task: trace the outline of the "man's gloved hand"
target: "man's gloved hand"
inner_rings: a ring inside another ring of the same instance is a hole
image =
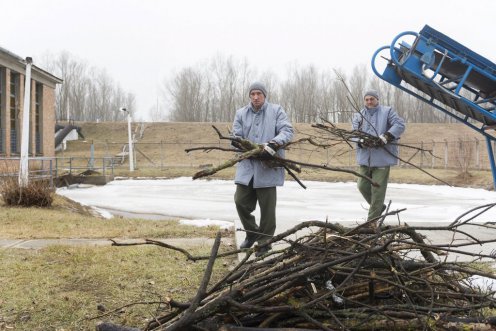
[[[365,148],[378,147],[382,145],[382,139],[381,141],[379,137],[364,137],[366,138],[361,138],[358,142],[358,147],[363,148]]]
[[[379,136],[380,139],[383,145],[387,145],[386,144],[391,142],[395,140],[395,137],[389,132],[387,132]]]
[[[275,142],[269,142],[265,144],[262,152],[260,155],[263,159],[271,158],[275,155],[279,147]]]

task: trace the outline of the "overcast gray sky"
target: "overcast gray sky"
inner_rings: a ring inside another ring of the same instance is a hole
[[[247,1],[225,0],[115,0],[0,0],[2,16],[0,23],[0,45],[22,57],[32,56],[36,65],[37,59],[47,52],[56,53],[65,50],[96,67],[103,68],[126,90],[135,94],[139,113],[144,114],[156,103],[161,82],[173,72],[210,58],[217,54],[246,58],[251,65],[261,71],[271,69],[281,77],[290,64],[307,65],[312,64],[321,69],[340,68],[348,72],[358,64],[369,64],[372,55],[379,47],[390,44],[394,37],[404,31],[418,31],[427,24],[495,62],[496,0],[435,0],[395,1],[377,0],[373,1],[345,0],[341,1],[321,0],[257,0]]]

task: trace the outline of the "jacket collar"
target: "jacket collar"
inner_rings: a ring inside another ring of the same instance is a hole
[[[255,111],[255,110],[251,102],[250,102],[248,106],[251,111],[255,113],[262,112],[267,109],[268,106],[268,102],[266,100],[262,106],[259,111]]]
[[[370,107],[372,108],[365,107],[364,110],[372,114],[379,110],[380,106],[380,105],[375,106],[377,107]]]

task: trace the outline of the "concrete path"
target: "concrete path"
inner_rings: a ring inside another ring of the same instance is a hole
[[[417,231],[425,237],[424,241],[431,245],[443,245],[468,243],[469,237],[458,232],[455,236],[451,231],[428,230],[426,231]],[[496,240],[496,226],[490,225],[483,227],[471,225],[462,225],[459,229],[468,234],[481,241],[492,240]],[[496,246],[496,242],[480,245],[472,245],[452,248],[461,252],[467,252],[473,254],[483,254],[495,256],[493,259],[486,259],[484,260],[496,262]],[[446,259],[449,261],[472,261],[474,257],[460,253],[451,252]],[[450,223],[444,223],[417,222],[409,225],[417,227],[437,227],[450,225]],[[295,226],[297,224],[289,224],[285,222],[278,222],[277,227],[276,234],[281,233]],[[245,231],[236,231],[235,233],[238,246],[245,238]],[[346,227],[356,227],[359,223],[355,221],[351,221],[338,223]],[[385,224],[393,225],[397,225],[393,218],[386,220]],[[240,221],[235,221],[235,229],[242,229],[242,225]],[[312,230],[303,230],[297,233],[300,237]],[[282,243],[277,243],[276,250],[284,247]]]
[[[111,246],[112,242],[108,239],[75,238],[67,238],[63,239],[0,239],[0,249],[39,249],[54,245],[89,246]],[[467,242],[468,237],[459,233],[453,239],[453,233],[449,231],[437,231],[418,231],[426,237],[425,241],[432,245],[447,245],[451,243],[458,244]],[[187,249],[188,248],[201,246],[212,247],[214,242],[213,238],[197,238],[157,238],[155,239],[174,246]],[[485,228],[469,225],[464,225],[460,229],[481,241],[490,240],[496,240],[496,226],[489,226]],[[453,248],[462,252],[491,255],[496,256],[496,242],[479,245],[472,245]],[[245,234],[243,231],[235,231],[235,239],[227,237],[221,239],[225,245],[230,245],[235,249],[244,240]],[[448,260],[469,261],[473,259],[470,255],[450,253]],[[144,241],[140,239],[114,238],[116,241],[126,243],[134,243]],[[278,225],[277,234],[290,229],[289,225],[282,222]],[[415,223],[414,226],[443,226],[448,225],[443,223]],[[357,225],[357,222],[340,222],[340,224],[350,227]],[[312,230],[302,230],[296,235],[301,236]],[[243,228],[238,220],[235,224],[235,229]],[[388,221],[387,224],[395,224],[395,221]],[[275,246],[274,249],[282,248],[282,243],[281,246]]]

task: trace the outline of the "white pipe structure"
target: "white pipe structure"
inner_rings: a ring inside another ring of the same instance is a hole
[[[23,112],[22,119],[21,148],[20,155],[19,180],[19,187],[27,187],[29,180],[29,164],[28,160],[29,154],[29,142],[30,112],[31,80],[31,76],[32,58],[27,56],[26,61],[26,71],[25,75],[24,96]]]
[[[128,138],[129,154],[128,159],[129,157],[129,169],[131,172],[134,171],[134,157],[133,142],[131,128],[131,122],[132,120],[130,112],[125,107],[121,107],[119,110],[127,113],[128,129]]]

